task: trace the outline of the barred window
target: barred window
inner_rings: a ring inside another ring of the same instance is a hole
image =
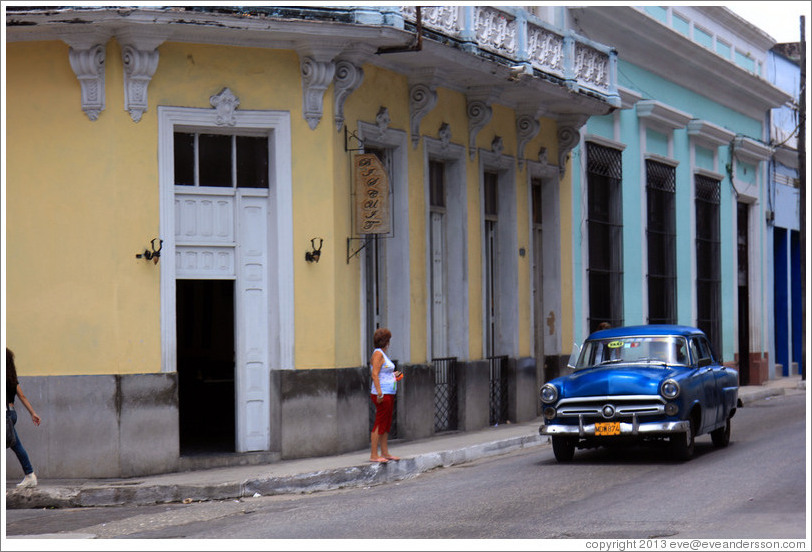
[[[695,175],[696,268],[697,282],[697,326],[704,331],[711,343],[714,350],[718,352],[722,350],[721,321],[721,268],[720,239],[720,184],[718,180],[701,175]]]
[[[589,330],[594,331],[601,322],[607,322],[613,326],[623,326],[623,251],[622,228],[622,164],[620,151],[591,143],[587,143],[587,223],[588,241]]]
[[[676,207],[675,196],[676,180],[674,167],[647,159],[646,164],[647,223],[648,279],[649,324],[672,324],[676,322]]]

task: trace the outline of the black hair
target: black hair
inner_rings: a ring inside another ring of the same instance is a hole
[[[17,376],[17,374],[14,359],[14,353],[10,349],[6,348],[6,373],[7,387],[12,388],[16,388],[19,382]]]

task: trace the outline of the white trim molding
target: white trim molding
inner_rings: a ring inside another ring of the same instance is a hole
[[[623,87],[618,87],[618,91],[621,101],[621,109],[630,109],[634,107],[643,98],[642,94],[636,91]]]
[[[726,178],[724,175],[717,172],[701,168],[694,168],[694,175],[706,177],[715,180],[722,181]]]
[[[769,160],[773,152],[773,148],[756,140],[742,136],[736,136],[733,141],[735,155],[757,162]]]
[[[716,147],[729,144],[733,140],[735,136],[734,132],[704,120],[698,119],[692,119],[687,125],[687,132],[690,137],[695,139],[696,142],[707,147]]]
[[[679,165],[679,161],[675,159],[654,153],[644,153],[643,157],[645,161],[646,160],[651,160],[675,168]]]
[[[599,135],[591,134],[586,134],[584,137],[584,142],[589,142],[609,148],[614,149],[621,151],[625,151],[627,144],[620,142],[614,141]]]
[[[638,118],[644,120],[652,127],[670,130],[670,131],[683,128],[694,118],[691,115],[664,104],[655,100],[642,100],[636,103],[636,109]]]
[[[274,259],[268,274],[270,301],[274,308],[269,314],[269,335],[275,336],[269,343],[271,369],[293,369],[295,360],[294,326],[295,322],[293,253],[291,120],[289,111],[248,111],[234,112],[234,128],[252,131],[268,131],[274,162],[270,168],[268,197],[269,205],[269,259]],[[167,372],[177,371],[175,323],[175,289],[176,269],[175,265],[174,144],[173,134],[176,127],[205,129],[222,126],[218,109],[158,106],[160,214],[160,225],[163,244],[160,290],[162,335],[162,371]]]

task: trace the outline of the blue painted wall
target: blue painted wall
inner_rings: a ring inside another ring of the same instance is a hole
[[[618,141],[626,146],[622,153],[623,186],[624,324],[646,323],[647,267],[642,264],[646,225],[644,157],[646,153],[661,155],[677,161],[677,314],[679,323],[694,325],[694,281],[689,260],[696,255],[691,223],[695,206],[691,191],[694,168],[700,168],[726,174],[721,184],[720,223],[721,234],[722,300],[722,355],[725,361],[732,361],[735,353],[736,323],[734,299],[737,295],[736,264],[736,196],[725,166],[731,162],[729,146],[725,145],[714,150],[703,147],[696,149],[695,166],[691,166],[690,139],[685,129],[678,129],[669,135],[660,131],[646,129],[644,143],[641,143],[641,129],[635,108],[630,108],[607,116],[591,118],[582,132]],[[627,62],[618,60],[618,85],[635,91],[647,99],[651,99],[749,138],[761,140],[764,122],[760,119],[751,118]],[[574,339],[583,339],[586,329],[583,323],[588,314],[588,294],[585,287],[583,262],[586,262],[585,221],[581,219],[585,190],[582,153],[578,147],[573,151],[573,216],[574,302]],[[735,161],[737,186],[756,182],[755,166]],[[714,154],[719,162],[714,164]]]

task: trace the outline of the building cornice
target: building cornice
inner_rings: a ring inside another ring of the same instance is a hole
[[[123,35],[142,36],[157,35],[161,43],[209,44],[296,51],[302,59],[312,59],[327,75],[330,66],[347,57],[358,69],[367,64],[394,71],[411,79],[427,68],[437,73],[436,85],[468,95],[472,87],[489,86],[500,104],[512,108],[533,104],[551,117],[605,115],[620,105],[615,91],[616,65],[613,50],[571,33],[550,34],[573,50],[564,65],[564,75],[547,74],[537,69],[517,72],[516,67],[521,61],[487,50],[486,37],[473,36],[470,43],[462,43],[462,35],[444,36],[430,29],[428,19],[423,28],[421,50],[405,48],[415,40],[415,23],[408,19],[408,8],[352,7],[321,8],[279,7],[160,7],[141,6],[124,8],[19,8],[6,11],[6,42],[62,40],[65,33],[99,32],[117,40]],[[308,81],[306,100],[309,106],[305,116],[312,127],[321,117],[322,80]],[[139,60],[149,60],[142,71],[130,74],[130,91],[137,92],[136,84],[143,89],[151,75],[153,46],[136,47]],[[541,29],[540,24],[520,11],[505,9],[510,16],[536,30]],[[144,103],[127,101],[134,119],[147,107]],[[325,42],[330,42],[328,50],[324,49]],[[317,55],[308,52],[316,48]]]
[[[571,14],[577,17],[580,28],[592,38],[606,44],[611,44],[617,49],[620,62],[630,63],[703,96],[711,98],[718,103],[751,117],[761,119],[765,111],[782,105],[791,100],[791,96],[759,77],[745,70],[708,49],[694,42],[634,7],[593,5],[588,7],[570,8]],[[730,14],[731,20],[741,24],[734,14]]]

